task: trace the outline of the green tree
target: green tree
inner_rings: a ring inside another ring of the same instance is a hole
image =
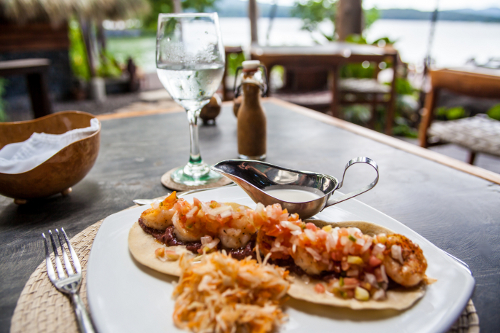
[[[301,0],[296,1],[294,9],[292,11],[292,15],[301,18],[303,22],[302,29],[311,32],[317,31],[323,35],[328,41],[332,41],[336,39],[335,25],[336,11],[338,0]],[[379,11],[375,8],[363,11],[364,17],[364,28],[367,29],[379,18]],[[332,33],[325,33],[319,29],[319,24],[324,21],[330,21],[333,26]]]
[[[158,14],[163,13],[173,13],[173,0],[149,0],[151,8],[150,14],[144,18],[144,28],[149,31],[156,31],[157,27],[158,18]],[[196,12],[205,12],[206,10],[215,8],[215,3],[219,0],[181,0],[182,10],[192,10]]]
[[[333,30],[333,35],[327,34],[319,30],[319,24],[327,19],[334,24],[336,12],[337,0],[307,0],[305,1],[297,1],[291,15],[302,18],[303,24],[302,29],[311,32],[318,31],[328,40],[334,40],[335,30]]]

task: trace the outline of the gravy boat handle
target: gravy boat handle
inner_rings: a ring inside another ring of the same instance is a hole
[[[342,180],[339,185],[337,189],[341,188],[343,184],[345,175],[348,168],[353,165],[357,163],[364,163],[368,164],[374,168],[377,174],[375,180],[368,185],[357,190],[351,192],[340,197],[334,199],[332,198],[328,200],[324,208],[334,205],[349,199],[357,196],[368,191],[374,187],[378,183],[379,177],[378,167],[377,163],[373,160],[367,157],[358,157],[353,159],[352,159],[346,164],[343,175]]]

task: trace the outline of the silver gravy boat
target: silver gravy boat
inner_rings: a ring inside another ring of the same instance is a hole
[[[231,179],[245,191],[254,202],[269,205],[278,203],[289,212],[299,214],[301,219],[306,219],[320,212],[327,207],[347,200],[370,190],[377,184],[379,178],[378,167],[375,161],[367,157],[356,157],[346,164],[341,183],[333,176],[284,168],[268,163],[250,160],[224,160],[212,166],[213,170]],[[337,198],[331,198],[334,191],[341,188],[344,181],[345,174],[348,168],[357,163],[366,163],[373,167],[377,174],[375,180],[366,186]],[[277,198],[266,192],[273,190],[297,190],[309,192],[314,199],[301,202],[292,202]]]

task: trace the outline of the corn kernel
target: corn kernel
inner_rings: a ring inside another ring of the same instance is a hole
[[[349,255],[347,259],[348,264],[361,265],[364,263],[362,258],[358,256],[353,256]]]
[[[358,287],[355,288],[355,297],[356,299],[361,301],[365,301],[369,300],[370,295],[368,291],[367,290],[362,288],[358,286]]]
[[[325,226],[322,228],[322,229],[327,232],[330,232],[332,229],[333,228],[329,225]]]

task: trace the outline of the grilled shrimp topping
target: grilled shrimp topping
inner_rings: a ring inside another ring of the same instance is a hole
[[[396,234],[387,235],[383,233],[376,235],[363,234],[360,229],[352,227],[343,228],[327,226],[319,229],[315,224],[302,222],[297,216],[291,215],[279,205],[265,207],[258,205],[254,218],[255,225],[260,227],[257,239],[257,244],[262,254],[269,255],[271,259],[287,259],[291,257],[294,263],[306,273],[319,278],[330,277],[325,290],[343,298],[355,298],[361,301],[371,299],[384,299],[390,278],[395,282],[405,287],[412,287],[424,281],[427,264],[421,248],[404,236]]]
[[[252,223],[252,215],[253,211],[241,205],[228,203],[219,203],[215,201],[207,202],[202,202],[194,197],[192,204],[183,199],[178,199],[175,192],[174,192],[163,201],[153,203],[152,207],[143,212],[141,216],[142,222],[148,227],[160,230],[165,230],[168,226],[173,225],[175,236],[180,240],[185,242],[200,241],[203,237],[208,236],[220,241],[223,247],[231,249],[245,247],[252,237],[256,230]]]
[[[386,244],[388,253],[384,256],[383,265],[385,266],[387,274],[392,280],[406,287],[414,286],[420,283],[425,277],[425,272],[427,267],[427,263],[422,251],[419,246],[403,235],[396,234],[394,235],[389,235]]]

